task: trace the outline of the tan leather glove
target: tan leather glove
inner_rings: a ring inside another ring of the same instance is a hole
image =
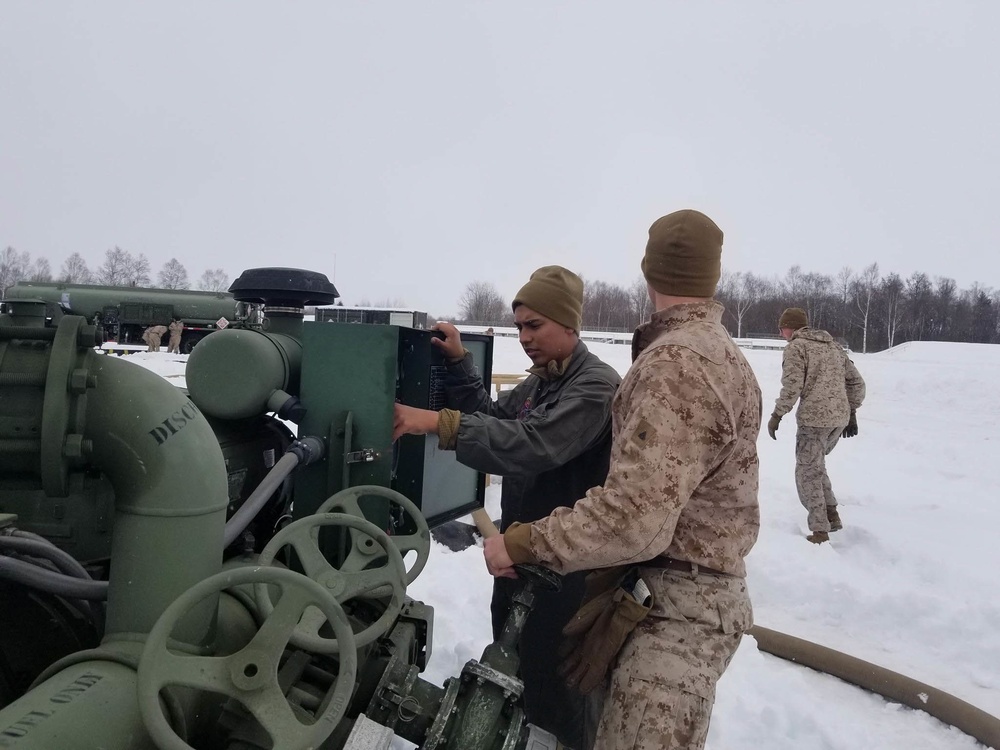
[[[636,601],[631,593],[619,585],[595,594],[576,614],[563,630],[566,639],[560,649],[561,662],[557,671],[569,687],[587,695],[602,683],[628,636],[649,612],[652,607]]]

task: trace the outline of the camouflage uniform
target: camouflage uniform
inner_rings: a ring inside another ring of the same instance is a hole
[[[539,562],[560,572],[635,563],[654,596],[654,608],[630,635],[615,663],[595,745],[600,750],[704,747],[717,683],[752,621],[744,558],[755,542],[759,531],[757,438],[761,415],[761,391],[748,363],[721,324],[723,307],[712,301],[673,306],[655,313],[650,322],[639,329],[633,342],[634,362],[612,404],[614,437],[609,474],[603,487],[593,488],[571,508],[557,508],[549,517],[506,532],[507,549],[514,562]],[[688,562],[686,570],[659,568],[669,560]]]
[[[169,324],[168,329],[170,333],[168,348],[168,353],[180,353],[180,345],[182,334],[184,327],[183,323],[179,320],[174,320]]]
[[[835,447],[849,421],[851,412],[860,407],[865,397],[865,382],[844,350],[825,330],[803,327],[793,333],[785,349],[783,359],[782,388],[773,413],[780,417],[790,412],[798,399],[795,480],[800,501],[808,513],[808,526],[811,532],[829,532],[831,528],[828,507],[835,510],[837,503],[825,466],[825,458]]]
[[[143,340],[147,342],[147,351],[154,352],[158,352],[160,349],[161,338],[163,334],[167,332],[167,327],[162,325],[156,325],[146,329],[142,336]]]

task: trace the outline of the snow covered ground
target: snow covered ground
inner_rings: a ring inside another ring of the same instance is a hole
[[[825,546],[806,543],[805,513],[796,497],[793,474],[794,421],[785,419],[774,442],[763,431],[760,439],[762,528],[759,540],[747,561],[757,624],[822,643],[944,689],[997,716],[1000,712],[1000,590],[995,543],[1000,522],[1000,436],[1000,346],[914,342],[883,353],[853,356],[868,385],[868,398],[859,413],[860,436],[840,443],[828,462],[845,527]],[[748,636],[721,682],[708,743],[709,750],[859,750],[953,750],[982,747],[970,738],[922,713],[893,704],[842,682],[759,652]],[[408,593],[435,607],[434,650],[425,678],[438,682],[459,673],[466,660],[479,657],[490,636],[488,607],[491,583],[478,547],[455,553],[435,544],[427,567]],[[779,390],[781,351],[746,351],[763,389],[766,416]],[[515,338],[496,337],[494,373],[520,373],[528,363]],[[129,359],[183,384],[184,355],[134,354]],[[628,345],[593,343],[589,348],[624,374],[631,358]],[[500,488],[490,486],[487,503],[495,517]]]

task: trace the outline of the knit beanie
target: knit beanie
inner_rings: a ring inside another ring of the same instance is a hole
[[[778,328],[787,328],[795,330],[808,326],[808,320],[806,311],[800,308],[788,308],[784,310],[779,319]]]
[[[641,265],[642,272],[652,288],[661,294],[682,297],[713,297],[721,272],[721,253],[723,241],[723,232],[709,217],[695,210],[685,209],[663,216],[653,223],[649,230],[649,238]]]
[[[523,305],[566,327],[578,332],[581,326],[583,299],[583,283],[579,276],[560,266],[553,265],[537,269],[513,299],[512,309],[516,309],[518,305]]]

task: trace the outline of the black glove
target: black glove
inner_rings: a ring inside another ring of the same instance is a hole
[[[775,414],[772,414],[768,422],[767,427],[768,433],[771,438],[776,440],[776,431],[778,430],[781,418]]]
[[[842,434],[843,438],[850,438],[856,436],[858,433],[858,424],[855,410],[851,410],[849,423],[845,428]]]

